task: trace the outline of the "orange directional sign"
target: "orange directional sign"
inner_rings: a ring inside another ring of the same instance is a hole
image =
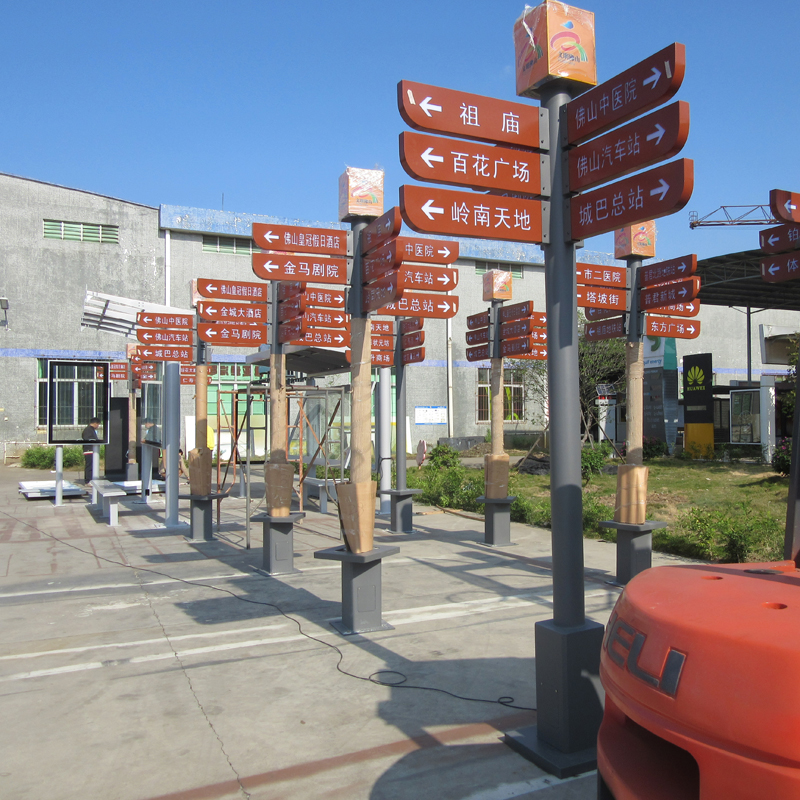
[[[685,280],[660,285],[653,287],[642,288],[640,292],[639,307],[642,310],[662,308],[663,306],[689,302],[695,299],[699,293],[701,286],[700,277],[694,276]]]
[[[190,329],[194,327],[194,320],[195,318],[193,314],[176,314],[152,312],[144,312],[137,312],[137,325],[156,328]]]
[[[760,246],[763,251],[767,253],[778,253],[800,249],[800,224],[786,224],[760,231]]]
[[[248,282],[208,279],[199,278],[197,282],[197,292],[204,297],[220,300],[245,300],[265,302],[269,300],[269,284],[261,282]]]
[[[619,288],[624,288],[627,284],[627,267],[597,265],[584,263],[577,263],[576,268],[578,284],[598,286],[611,286]]]
[[[693,254],[686,256],[646,266],[639,269],[639,287],[646,287],[693,276],[697,269],[697,256]]]
[[[398,237],[379,248],[372,251],[369,256],[365,258],[362,264],[362,276],[365,282],[374,280],[403,263],[436,264],[440,265],[452,263],[458,258],[459,247],[457,242],[441,241],[407,237]]]
[[[380,308],[388,303],[392,303],[400,299],[403,295],[402,289],[398,287],[398,271],[394,270],[387,275],[372,283],[368,284],[363,287],[363,311],[367,313]]]
[[[508,357],[514,357],[518,355],[540,355],[542,359],[546,358],[546,347],[535,341],[533,337],[529,336],[515,338],[502,341],[500,345],[501,355]]]
[[[402,316],[414,316],[444,319],[452,318],[457,314],[459,306],[459,298],[455,296],[420,293],[409,293],[405,294],[403,298],[378,310],[381,315]]]
[[[371,348],[377,350],[393,350],[395,346],[394,339],[392,336],[371,335]]]
[[[542,243],[542,207],[540,201],[465,192],[457,192],[435,188],[405,185],[400,187],[400,204],[404,221],[413,229],[422,233],[434,233],[457,236],[534,243]]]
[[[425,360],[425,348],[423,347],[412,349],[402,351],[402,361],[403,365],[406,365],[414,363],[419,363]]]
[[[515,320],[527,318],[532,316],[534,312],[534,306],[533,301],[523,301],[523,302],[500,307],[499,318],[501,322],[505,322]]]
[[[659,218],[675,212],[684,207],[691,196],[694,177],[693,162],[688,159],[681,159],[598,189],[570,198],[571,238],[577,240],[605,233],[644,221]]]
[[[173,345],[178,345],[191,346],[193,343],[193,331],[189,330],[178,330],[138,328],[136,332],[138,341],[144,344]]]
[[[577,307],[590,308],[613,309],[618,313],[626,310],[627,304],[627,295],[626,290],[586,286],[577,286]]]
[[[132,371],[134,375],[141,377],[151,377],[155,378],[156,374],[156,365],[153,363],[145,363],[141,364],[132,365]]]
[[[490,320],[490,313],[487,311],[476,314],[467,317],[467,328],[470,330],[475,330],[489,326]]]
[[[251,303],[230,303],[222,301],[199,301],[197,305],[198,313],[203,320],[241,324],[249,324],[264,323],[268,322],[267,305]]]
[[[253,223],[252,232],[253,239],[260,248],[267,250],[297,253],[320,253],[344,256],[348,254],[348,231],[342,230],[294,226],[274,224]]]
[[[658,307],[652,310],[652,313],[670,316],[691,317],[695,317],[699,313],[701,305],[700,301],[696,299],[690,302]]]
[[[406,319],[400,321],[400,334],[403,335],[417,331],[422,330],[424,325],[424,318],[420,317],[416,317],[412,318]]]
[[[377,335],[393,335],[394,331],[394,321],[378,320],[371,320],[371,333]]]
[[[303,292],[302,298],[308,306],[336,308],[342,308],[344,305],[344,292],[325,288],[311,287],[307,286]]]
[[[542,184],[541,162],[548,157],[535,153],[487,144],[435,137],[417,133],[405,132],[400,135],[400,160],[405,171],[414,178],[424,181],[476,188],[535,195],[549,194]]]
[[[547,347],[536,347],[528,353],[522,353],[513,355],[508,357],[517,360],[547,360]]]
[[[540,126],[541,111],[538,107],[407,81],[401,81],[398,85],[398,106],[402,117],[410,127],[429,132],[450,134],[480,141],[495,142],[530,148],[547,148],[547,127],[546,123]]]
[[[302,319],[305,325],[309,327],[315,327],[337,329],[345,329],[349,327],[349,316],[341,311],[320,309],[316,310],[307,309],[303,312]]]
[[[116,362],[109,364],[109,376],[110,380],[128,380],[129,374],[129,366],[128,362]]]
[[[676,93],[682,83],[685,71],[685,49],[682,44],[674,43],[611,79],[585,92],[567,104],[568,139],[570,144],[580,142],[664,103]]]
[[[479,328],[479,329],[466,331],[466,343],[471,346],[475,346],[489,342],[489,327]]]
[[[695,320],[684,321],[672,319],[668,317],[648,316],[646,322],[646,335],[675,338],[694,339],[698,337],[700,333],[700,322]]]
[[[425,341],[425,332],[421,330],[401,336],[401,349],[406,350],[422,346]]]
[[[268,328],[264,326],[244,326],[233,323],[200,323],[198,327],[198,335],[201,341],[209,343],[233,347],[254,347],[268,343]]]
[[[766,282],[782,282],[795,279],[800,278],[800,254],[794,252],[785,254],[773,256],[766,258],[760,260],[762,279]]]
[[[189,347],[168,347],[140,345],[137,348],[137,354],[147,361],[190,361],[193,357],[193,350]]]
[[[603,320],[614,316],[618,314],[620,310],[610,309],[603,309],[592,307],[585,307],[585,315],[588,320]]]
[[[252,257],[253,272],[259,277],[265,280],[269,280],[340,284],[347,284],[347,259],[313,255],[289,255],[270,253],[254,253]]]
[[[500,329],[500,336],[501,340],[530,336],[535,342],[547,342],[547,336],[546,328],[537,326],[534,319],[529,318],[501,324]]]
[[[278,322],[284,322],[294,318],[300,316],[302,312],[301,301],[299,296],[278,302]]]
[[[581,191],[667,159],[680,152],[689,136],[689,104],[682,101],[675,103],[569,151],[569,179],[571,192]]]
[[[770,207],[774,216],[778,219],[791,223],[800,223],[800,194],[782,190],[770,190]]]
[[[330,330],[309,330],[304,332],[300,331],[295,338],[290,341],[288,344],[306,346],[336,348],[348,347],[350,343],[350,333],[346,331]]]
[[[466,349],[466,354],[468,362],[482,361],[490,358],[490,349],[488,344],[475,347],[470,347]]]
[[[378,218],[369,223],[361,232],[362,256],[381,246],[399,234],[402,224],[402,219],[399,208],[395,206]]]
[[[394,350],[373,350],[371,353],[371,365],[377,367],[390,367],[394,365]],[[352,360],[352,351],[348,348],[345,352],[346,359],[350,364]]]
[[[602,321],[586,323],[584,330],[584,336],[589,341],[598,341],[613,338],[617,338],[625,335],[625,319],[622,315]]]
[[[398,286],[400,290],[409,289],[446,292],[456,288],[459,278],[459,272],[457,268],[439,267],[423,265],[410,265],[402,264],[398,270]]]

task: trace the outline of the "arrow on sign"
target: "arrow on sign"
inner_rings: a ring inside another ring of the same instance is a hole
[[[142,319],[145,323],[150,323],[152,320],[152,318],[145,316],[143,316]]]
[[[434,220],[433,214],[444,214],[444,209],[432,205],[434,201],[432,200],[427,200],[425,204],[420,208],[430,220]]]
[[[203,333],[206,336],[212,336],[216,335],[216,333],[214,329],[210,327],[204,330]]]
[[[217,291],[217,287],[211,284],[208,284],[206,288],[208,289],[206,290],[213,293]]]
[[[271,243],[280,239],[279,235],[273,234],[271,230],[263,232],[263,237],[267,242]]]
[[[438,308],[444,312],[447,313],[452,308],[456,308],[455,304],[452,305],[446,301],[438,305]]]
[[[652,133],[646,137],[647,141],[655,140],[656,144],[660,144],[666,129],[657,123],[655,132]]]
[[[446,260],[449,256],[451,251],[445,246],[440,250],[437,251],[439,255],[442,255]]]
[[[450,276],[447,272],[440,277],[436,279],[441,282],[446,286],[451,282]]]
[[[663,201],[670,188],[669,184],[662,178],[660,180],[660,185],[656,188],[650,191],[651,196],[661,195],[659,200]]]
[[[771,235],[767,241],[771,247],[774,247],[776,243],[780,241],[780,237],[772,235]]]
[[[420,156],[429,168],[433,168],[433,164],[430,162],[444,162],[444,156],[439,156],[433,155],[433,147],[428,147]]]
[[[440,112],[442,111],[442,107],[438,105],[431,103],[432,98],[428,95],[419,105],[420,107],[428,117],[431,117],[431,111]],[[414,102],[413,95],[409,89],[409,98],[412,103]]]
[[[275,264],[271,260],[263,263],[263,269],[270,273],[279,268],[279,265]]]
[[[651,76],[641,82],[644,85],[652,84],[651,88],[655,88],[660,78],[662,73],[656,67],[652,67]],[[669,64],[666,61],[665,64]]]
[[[774,275],[775,273],[779,271],[780,267],[778,265],[774,264],[770,266],[768,270],[770,274]]]

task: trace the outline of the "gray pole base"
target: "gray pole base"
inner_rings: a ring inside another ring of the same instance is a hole
[[[398,489],[388,490],[391,500],[390,532],[395,533],[413,533],[413,496],[421,493],[420,489],[407,489]]]
[[[516,500],[516,496],[510,496],[503,498],[488,498],[484,496],[477,497],[477,502],[485,504],[485,538],[484,543],[490,546],[508,546],[512,544],[510,536],[510,506]]]
[[[305,513],[297,512],[286,516],[278,517],[264,514],[253,517],[253,521],[263,521],[263,570],[271,575],[291,574],[300,572],[293,564],[294,553],[293,538],[293,529],[294,523],[305,517]]]
[[[352,553],[343,546],[321,550],[314,553],[315,558],[341,561],[342,567],[342,618],[332,622],[332,626],[341,634],[348,635],[384,630],[393,630],[392,626],[382,620],[382,597],[381,562],[383,558],[398,553],[399,547],[376,545],[372,550],[364,553]]]
[[[570,777],[594,769],[596,765],[596,741],[603,713],[602,688],[599,681],[599,666],[604,626],[589,620],[576,627],[557,627],[552,620],[535,623],[537,709],[538,724],[505,734],[504,742],[514,750],[543,769],[559,778]]]
[[[616,570],[616,584],[625,585],[636,575],[652,566],[652,530],[666,527],[667,522],[646,521],[642,524],[621,523],[614,521],[602,521],[598,523],[600,527],[617,529]]]
[[[192,541],[213,541],[213,501],[227,496],[227,493],[215,493],[207,495],[182,495],[181,499],[190,499],[190,534],[187,538]]]

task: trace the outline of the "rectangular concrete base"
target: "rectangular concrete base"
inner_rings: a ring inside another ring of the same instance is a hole
[[[597,747],[592,747],[572,753],[563,753],[539,739],[537,724],[523,729],[506,733],[503,740],[509,747],[530,761],[549,773],[561,779],[575,776],[595,769],[597,764]]]
[[[510,506],[516,499],[515,495],[501,498],[490,498],[482,496],[477,498],[478,502],[485,504],[485,536],[484,543],[490,546],[508,546],[512,544],[510,534]]]

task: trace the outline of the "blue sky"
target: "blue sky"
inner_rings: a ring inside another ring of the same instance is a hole
[[[398,202],[398,186],[412,182],[399,165],[397,137],[406,128],[396,108],[396,83],[403,79],[515,100],[512,29],[525,4],[516,0],[408,0],[403,3],[308,2],[143,0],[128,4],[7,1],[0,36],[0,105],[4,122],[0,129],[0,171],[96,192],[150,205],[169,204],[214,208],[230,210],[312,220],[334,220],[337,213],[337,179],[346,166],[386,169],[387,207]],[[682,155],[695,160],[695,193],[684,211],[658,222],[658,258],[670,258],[694,252],[703,257],[757,247],[757,227],[688,229],[689,211],[704,215],[723,205],[766,204],[772,187],[800,191],[797,33],[800,28],[800,4],[795,0],[775,0],[768,4],[703,0],[594,0],[580,5],[595,13],[599,81],[604,81],[676,40],[687,46],[687,75],[677,98],[691,103],[691,133]],[[611,251],[611,234],[586,241],[591,250]]]

